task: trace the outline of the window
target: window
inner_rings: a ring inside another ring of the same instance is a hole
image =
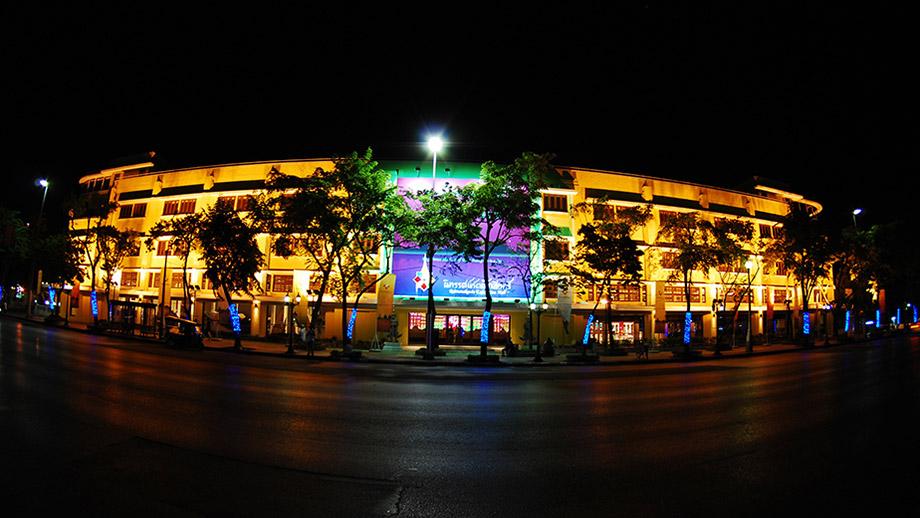
[[[544,242],[544,258],[547,260],[555,260],[559,261],[568,259],[569,253],[569,242],[566,240],[551,239]]]
[[[179,201],[177,200],[171,200],[164,203],[163,215],[174,215],[178,213]]]
[[[784,230],[783,228],[778,226],[774,226],[772,230],[773,230],[773,237],[776,239],[783,239],[784,235]]]
[[[731,290],[727,291],[724,295],[724,299],[728,304],[740,302],[750,302],[752,301],[751,297],[752,291],[747,290],[746,288],[743,288],[739,290]]]
[[[129,204],[120,206],[119,218],[122,219],[129,218],[144,217],[146,213],[146,203],[142,203],[138,204]]]
[[[188,199],[184,200],[171,200],[164,203],[163,215],[189,214],[194,213],[196,201],[195,199]]]
[[[594,204],[592,208],[593,210],[593,219],[599,221],[614,221],[616,218],[616,208],[614,205],[602,204]]]
[[[567,195],[543,194],[543,211],[564,212],[568,212]]]
[[[686,303],[686,295],[684,286],[676,285],[666,285],[664,288],[664,297],[666,302],[677,302]],[[706,303],[705,289],[701,287],[690,287],[690,299],[691,303]]]
[[[247,195],[237,197],[236,202],[236,211],[249,211],[251,196]]]
[[[134,271],[133,272],[123,271],[121,278],[121,285],[123,288],[134,287],[138,286],[138,272]]]
[[[148,279],[147,288],[160,288],[161,284],[161,273],[157,272],[155,273],[151,273],[148,275]]]
[[[228,208],[232,210],[235,208],[235,202],[236,198],[232,196],[223,196],[218,198],[217,202],[217,206]]]
[[[558,299],[558,286],[555,282],[551,281],[544,281],[543,285],[544,295],[544,299]]]
[[[170,251],[171,245],[171,240],[157,240],[157,251],[156,256],[163,256],[167,255]]]
[[[673,231],[666,230],[666,227],[674,222],[677,217],[677,213],[670,211],[659,211],[659,229],[660,227],[659,235],[664,241],[669,242],[673,237]]]
[[[787,270],[783,261],[775,261],[774,264],[774,270],[776,275],[787,275]]]
[[[293,288],[293,275],[274,275],[273,278],[272,291],[282,293],[288,293],[292,292]]]
[[[775,289],[773,295],[773,302],[776,304],[783,304],[787,299],[791,303],[793,299],[790,291],[783,289]]]
[[[646,285],[626,285],[618,284],[609,286],[610,302],[614,303],[619,302],[643,302],[647,300]],[[603,285],[597,284],[587,288],[585,301],[593,301],[599,298],[606,298],[607,289]]]
[[[172,272],[170,287],[174,289],[178,289],[183,288],[183,276],[182,272]]]
[[[771,225],[765,224],[759,224],[759,229],[761,238],[772,238],[773,234]]]

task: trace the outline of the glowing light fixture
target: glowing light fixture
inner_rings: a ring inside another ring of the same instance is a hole
[[[861,214],[862,210],[861,208],[857,208],[853,210],[852,213],[855,216]]]
[[[692,315],[689,311],[685,313],[685,318],[683,336],[683,344],[690,344],[691,338]]]
[[[353,334],[357,313],[357,308],[353,308],[351,314],[349,322],[347,329],[347,336],[350,341],[354,335]]]
[[[240,318],[238,310],[238,304],[230,304],[229,306],[232,328],[235,333],[240,333],[241,329]]]
[[[436,172],[437,154],[443,149],[444,143],[440,136],[430,136],[427,142],[427,147],[433,153],[432,172],[432,190],[435,190]]]
[[[489,311],[484,311],[483,314],[481,331],[480,336],[480,343],[489,343],[489,326],[491,314]]]
[[[802,331],[804,335],[810,335],[811,326],[810,325],[810,313],[806,312],[803,315],[803,327]]]
[[[851,313],[848,309],[845,314],[845,332],[849,332],[850,328]]]
[[[584,334],[583,341],[583,345],[587,346],[589,342],[591,325],[593,324],[594,318],[594,314],[590,314],[587,321]]]

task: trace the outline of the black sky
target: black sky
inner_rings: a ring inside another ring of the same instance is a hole
[[[775,178],[824,203],[833,219],[846,223],[853,206],[863,206],[866,223],[911,217],[918,186],[916,44],[912,13],[874,3],[857,7],[674,7],[656,2],[627,3],[615,9],[600,4],[580,11],[484,9],[460,3],[398,8],[253,11],[216,3],[183,10],[163,5],[109,9],[3,7],[4,111],[7,187],[1,203],[34,213],[41,198],[33,179],[45,173],[54,180],[48,207],[59,203],[81,174],[113,158],[156,149],[163,167],[250,160],[330,156],[369,146],[382,158],[416,158],[425,152],[418,146],[428,130],[443,130],[450,143],[449,158],[479,161],[508,159],[526,150],[555,152],[558,164],[628,171],[732,187],[755,175]]]

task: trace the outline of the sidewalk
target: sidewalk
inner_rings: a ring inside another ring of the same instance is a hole
[[[744,345],[730,350],[722,350],[720,356],[715,356],[713,350],[703,350],[700,356],[691,360],[677,358],[668,350],[650,350],[648,358],[638,359],[631,349],[625,349],[626,355],[609,355],[601,352],[596,363],[568,362],[566,356],[577,352],[566,348],[557,348],[557,354],[551,357],[543,356],[543,363],[535,363],[532,356],[500,357],[498,364],[475,364],[467,361],[468,355],[479,355],[479,347],[444,347],[447,354],[432,360],[425,360],[414,354],[423,345],[411,345],[398,350],[358,350],[361,354],[360,359],[350,360],[340,356],[341,350],[334,347],[314,352],[312,358],[302,346],[296,339],[293,357],[310,361],[353,361],[366,363],[461,366],[519,367],[606,365],[637,365],[657,363],[684,363],[763,355],[802,350],[800,345],[789,343],[781,343],[755,346],[752,354],[747,354]],[[286,343],[272,342],[245,338],[242,342],[243,354],[288,357]],[[27,317],[23,314],[4,312],[0,316],[36,325],[67,329],[74,331],[88,333],[87,325],[80,323],[71,323],[67,326],[46,324],[43,317]],[[204,351],[237,353],[233,347],[234,341],[230,338],[204,338]],[[103,336],[166,347],[162,341],[152,338],[107,334]],[[819,350],[839,345],[835,340],[826,345],[820,337],[812,349]],[[499,356],[498,349],[491,348],[489,354]]]

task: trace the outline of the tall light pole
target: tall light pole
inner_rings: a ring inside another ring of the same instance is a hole
[[[170,236],[161,236],[157,238],[159,242],[164,243],[164,260],[162,270],[160,303],[161,323],[161,338],[165,339],[167,330],[166,323],[166,307],[165,303],[166,283],[166,278],[167,262],[169,254],[169,244]]]
[[[754,266],[754,262],[752,260],[748,259],[745,264],[747,272],[747,277],[748,283],[746,296],[748,300],[748,305],[746,341],[746,353],[752,353],[751,334],[752,314],[751,316],[752,294],[751,289],[752,283],[751,274],[751,270]]]
[[[292,299],[289,294],[284,296],[284,302],[288,310],[288,315],[287,320],[288,324],[287,328],[288,342],[288,348],[286,354],[291,355],[295,354],[293,347],[293,307],[301,302],[301,296],[298,294],[292,303]]]
[[[858,230],[857,224],[857,220],[856,215],[857,217],[860,213],[861,215],[862,210],[861,208],[857,208],[852,211],[854,226],[854,230]]]
[[[433,159],[432,172],[432,191],[435,191],[436,168],[437,159],[437,155],[443,148],[444,143],[440,136],[433,136],[428,138],[427,145],[428,149],[432,152]]]
[[[27,316],[31,316],[33,311],[33,302],[36,293],[40,293],[41,287],[41,271],[40,269],[37,278],[35,276],[35,259],[33,258],[30,263],[30,268],[28,282]],[[43,194],[38,217],[36,224],[33,230],[33,235],[36,239],[40,237],[41,223],[43,216],[43,212],[47,194],[50,183],[46,178],[40,178],[35,181],[35,185],[43,188]]]
[[[536,353],[533,361],[538,363],[543,361],[542,354],[542,344],[540,340],[541,338],[540,334],[541,318],[542,313],[548,309],[548,304],[544,302],[545,303],[539,304],[530,303],[530,307],[532,311],[536,312],[537,316],[537,336]]]

